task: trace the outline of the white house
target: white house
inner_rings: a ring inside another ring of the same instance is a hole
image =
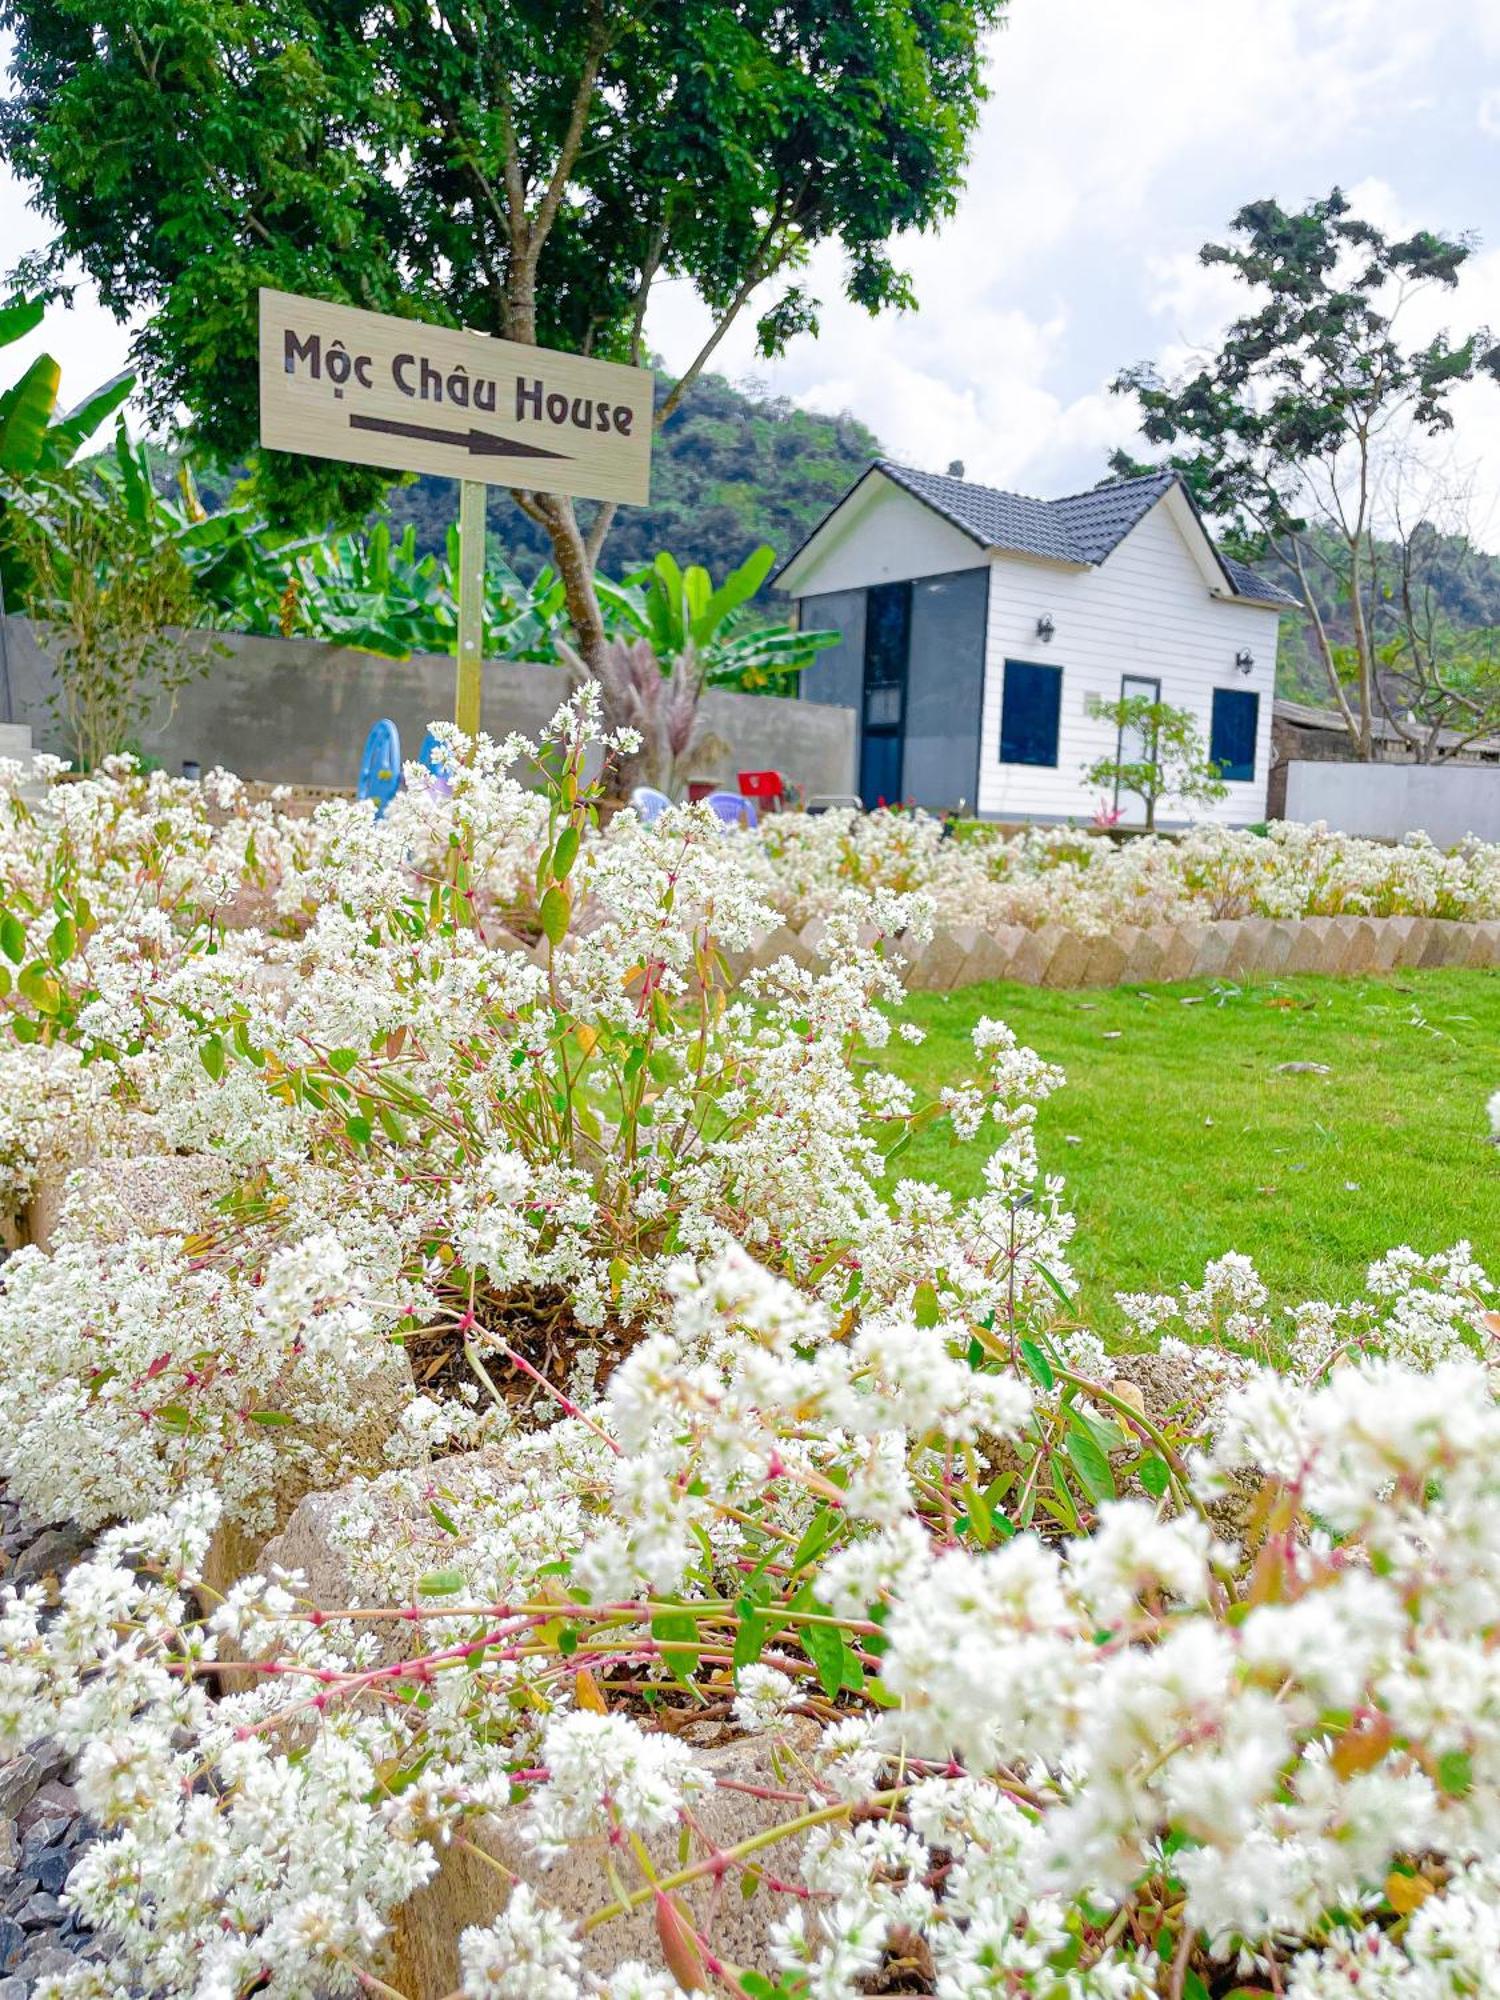
[[[867,805],[900,801],[1006,819],[1090,819],[1101,801],[1081,775],[1086,765],[1117,750],[1115,728],[1089,711],[1095,702],[1142,694],[1192,712],[1229,788],[1224,800],[1202,811],[1228,824],[1252,824],[1265,818],[1279,617],[1296,599],[1217,550],[1180,479],[1169,471],[1048,502],[881,462],[871,467],[783,566],[777,585],[797,601],[801,625],[841,634],[804,677],[803,698],[853,707],[859,714],[859,792]],[[1139,800],[1121,800],[1127,821],[1139,815]]]

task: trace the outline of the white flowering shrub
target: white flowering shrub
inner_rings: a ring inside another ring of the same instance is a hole
[[[950,838],[942,823],[927,814],[886,810],[773,815],[761,828],[759,846],[769,897],[795,926],[826,912],[849,887],[925,895],[942,923],[988,927],[1056,923],[1092,935],[1132,922],[1144,926],[1189,918],[1298,917],[1317,915],[1421,916],[1470,920],[1500,917],[1500,846],[1475,841],[1446,852],[1420,834],[1394,846],[1334,832],[1325,826],[1275,822],[1265,834],[1204,824],[1178,836],[1147,836],[1118,843],[1077,829],[1032,827],[1010,836],[980,826]]]
[[[23,1194],[60,1131],[153,1191],[150,1211],[121,1215],[118,1178],[81,1179],[50,1251],[21,1250],[0,1274],[0,1474],[29,1511],[102,1530],[90,1561],[0,1600],[0,1754],[58,1736],[102,1837],[82,1850],[65,1894],[105,1945],[43,1997],[426,1995],[407,1932],[443,1905],[418,1892],[461,1867],[473,1920],[441,1944],[463,2000],[1025,1996],[1445,2000],[1499,1993],[1500,1409],[1494,1394],[1495,1292],[1470,1247],[1380,1259],[1358,1300],[1276,1305],[1246,1260],[1228,1255],[1180,1294],[1121,1298],[1144,1354],[1114,1357],[1075,1316],[1062,1185],[1037,1160],[1034,1115],[1061,1076],[992,1020],[975,1030],[973,1072],[926,1106],[878,1065],[900,994],[888,945],[924,925],[956,844],[894,814],[877,827],[728,838],[695,809],[597,827],[587,698],[564,713],[545,781],[530,790],[510,770],[532,746],[477,743],[438,786],[417,777],[384,821],[342,804],[286,826],[221,779],[198,791],[112,769],[0,824],[6,1017],[17,1078],[5,1169]],[[1184,895],[1271,895],[1251,848],[1193,840],[1123,863],[1114,889],[1172,869]],[[982,1193],[967,1203],[900,1173],[905,1138],[932,1119],[993,1140]],[[727,979],[725,960],[799,898],[825,915],[825,963]],[[310,1502],[338,1582],[224,1558]],[[1016,845],[1017,880],[1085,885],[1097,863],[1056,835]],[[1347,853],[1314,893],[1355,893]],[[1264,1369],[1291,1324],[1294,1368]]]

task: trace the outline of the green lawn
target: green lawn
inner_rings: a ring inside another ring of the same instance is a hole
[[[914,994],[905,1011],[929,1036],[919,1049],[892,1040],[889,1064],[928,1089],[961,1076],[971,1065],[969,1030],[984,1015],[1002,1018],[1029,1044],[1066,1069],[1068,1084],[1040,1109],[1037,1136],[1044,1169],[1064,1174],[1079,1226],[1072,1257],[1095,1325],[1115,1326],[1114,1290],[1165,1289],[1199,1277],[1206,1260],[1233,1248],[1251,1256],[1281,1302],[1355,1294],[1370,1259],[1399,1242],[1429,1254],[1465,1236],[1492,1273],[1500,1272],[1500,1150],[1488,1144],[1487,1098],[1500,1087],[1500,970],[1410,972],[1354,981],[1302,978],[1232,987],[1206,983],[1059,993],[1002,983],[944,995]],[[901,1158],[899,1171],[938,1180],[961,1196],[978,1190],[987,1137],[962,1147],[942,1128],[924,1133]],[[1329,1075],[1277,1073],[1290,1062],[1326,1063]]]

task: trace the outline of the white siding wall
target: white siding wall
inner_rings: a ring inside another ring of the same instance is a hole
[[[797,597],[942,574],[985,565],[986,554],[975,542],[921,502],[876,474],[807,552],[789,567],[788,582]]]
[[[980,764],[980,811],[992,817],[1093,817],[1098,795],[1081,781],[1082,765],[1115,750],[1114,728],[1086,713],[1089,697],[1116,700],[1124,673],[1160,677],[1162,701],[1194,712],[1207,747],[1213,688],[1221,686],[1260,694],[1255,780],[1231,785],[1225,800],[1197,812],[1231,824],[1249,824],[1265,818],[1278,620],[1273,610],[1215,599],[1167,504],[1157,504],[1097,570],[1067,571],[1016,557],[996,557],[991,578],[988,651]],[[999,761],[1002,680],[1007,656],[1063,669],[1057,767],[1002,765]],[[1054,617],[1056,632],[1049,645],[1037,640],[1035,623],[1044,612]],[[1247,677],[1233,663],[1241,647],[1252,651],[1256,665]],[[1169,803],[1161,818],[1165,825],[1184,816]],[[1139,817],[1139,800],[1124,801],[1128,820]]]

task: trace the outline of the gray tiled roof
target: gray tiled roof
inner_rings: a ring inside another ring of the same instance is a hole
[[[881,460],[875,469],[934,509],[984,547],[1089,566],[1100,564],[1178,479],[1169,471],[1109,484],[1049,502],[946,476],[930,474]],[[1230,587],[1236,594],[1291,605],[1298,600],[1242,563],[1218,556]]]
[[[1278,604],[1298,606],[1301,601],[1294,594],[1244,563],[1220,554],[1220,561],[1228,573],[1236,593],[1243,596],[1256,597]]]

